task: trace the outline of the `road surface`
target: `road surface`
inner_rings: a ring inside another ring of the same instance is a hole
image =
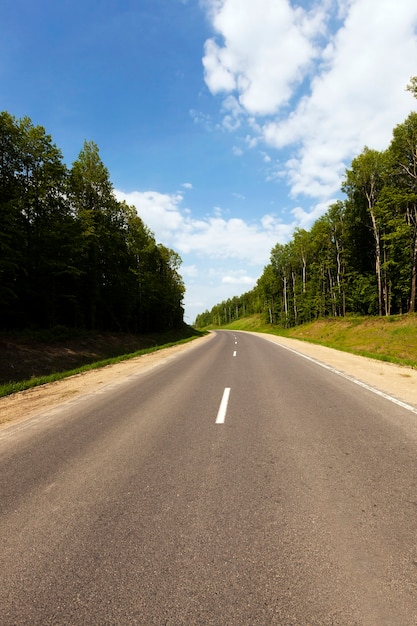
[[[417,415],[294,353],[260,337],[228,331],[148,372],[34,418],[3,429],[0,440],[0,625],[53,625],[234,626],[278,625],[283,626],[416,626],[417,614]]]

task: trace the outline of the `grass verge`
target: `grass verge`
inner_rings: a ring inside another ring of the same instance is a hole
[[[285,329],[265,323],[261,316],[257,315],[235,321],[223,327],[232,330],[242,330],[272,334],[314,343],[342,351],[396,364],[417,368],[417,314],[407,314],[385,317],[354,317],[323,319],[289,329]]]

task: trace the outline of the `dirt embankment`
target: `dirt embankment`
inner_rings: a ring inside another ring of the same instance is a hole
[[[125,334],[88,334],[88,335],[72,338],[44,338],[31,335],[24,336],[20,335],[0,336],[0,385],[48,375],[59,372],[70,371],[84,365],[124,354],[134,353],[139,350],[151,347],[157,343],[156,338],[150,337]]]

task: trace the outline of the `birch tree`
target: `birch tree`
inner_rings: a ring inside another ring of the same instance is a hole
[[[402,191],[404,217],[410,228],[410,244],[411,266],[409,311],[413,313],[416,309],[417,289],[417,112],[412,112],[402,124],[397,125],[393,131],[393,137],[388,151],[394,173],[393,182],[398,191]],[[417,91],[417,78],[416,76],[414,86]]]
[[[377,219],[375,207],[380,193],[384,185],[384,179],[386,172],[386,158],[384,153],[365,147],[362,153],[352,161],[351,168],[346,170],[345,179],[343,185],[343,189],[348,195],[353,203],[362,201],[366,201],[366,206],[371,222],[374,241],[375,272],[376,276],[378,296],[378,311],[379,315],[388,314],[386,298],[386,292],[384,297],[385,286],[383,281],[382,268],[381,229]]]

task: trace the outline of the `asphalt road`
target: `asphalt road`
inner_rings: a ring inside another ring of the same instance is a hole
[[[4,430],[0,442],[0,625],[35,625],[251,626],[262,625],[303,626],[415,626],[417,622],[417,416],[265,339],[242,333],[220,332],[213,339],[140,376],[99,394],[94,400],[90,396],[37,419],[28,420]]]

